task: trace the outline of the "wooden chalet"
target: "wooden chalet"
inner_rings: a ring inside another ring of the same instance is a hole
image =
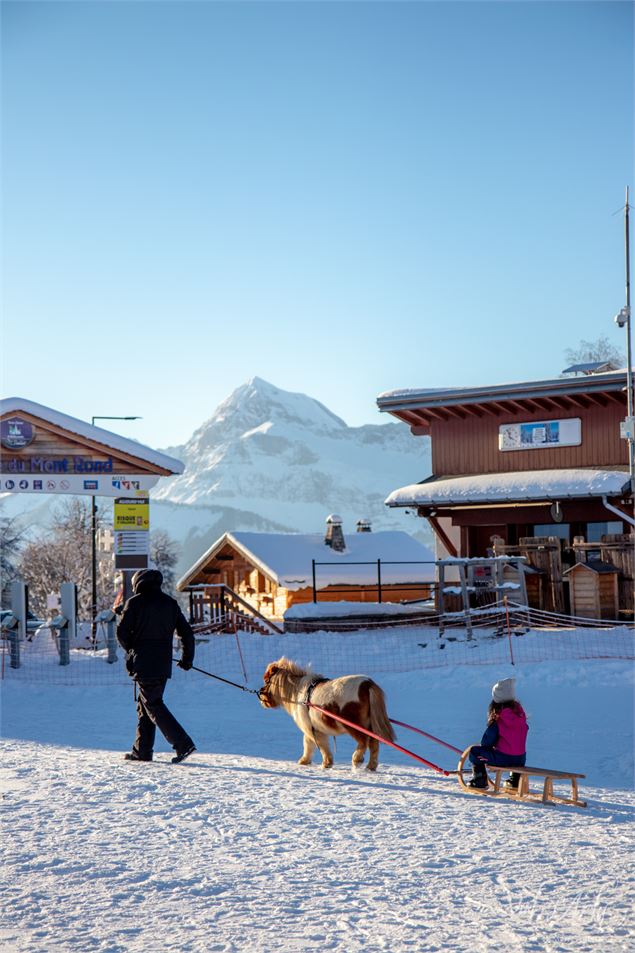
[[[326,535],[241,532],[223,534],[178,581],[176,590],[190,593],[191,619],[198,624],[207,621],[219,590],[237,596],[264,617],[281,619],[292,604],[316,601],[394,602],[429,598],[435,574],[434,554],[406,532],[370,532],[368,525],[361,521],[356,532],[344,538],[340,524],[330,516]]]
[[[570,608],[562,577],[566,568],[575,564],[574,540],[619,570],[620,610],[633,613],[633,491],[629,477],[627,442],[619,434],[627,409],[627,372],[589,368],[578,376],[503,385],[389,392],[378,397],[379,409],[407,423],[414,437],[431,437],[432,475],[420,482],[393,490],[386,501],[387,506],[409,508],[428,521],[437,539],[437,557],[474,557],[515,552],[527,556],[529,564],[545,576],[546,584],[531,589],[544,594],[544,608],[560,611]]]

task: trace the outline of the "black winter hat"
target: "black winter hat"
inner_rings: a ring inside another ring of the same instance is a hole
[[[136,571],[132,578],[132,587],[135,594],[150,589],[157,588],[161,588],[163,577],[161,571],[154,569]]]

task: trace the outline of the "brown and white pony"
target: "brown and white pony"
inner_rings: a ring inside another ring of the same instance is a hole
[[[363,764],[366,749],[369,748],[368,770],[375,771],[378,764],[379,741],[359,731],[354,730],[306,705],[308,701],[346,719],[391,741],[395,737],[386,709],[384,692],[372,679],[363,675],[350,675],[328,680],[308,669],[303,669],[284,656],[268,666],[264,675],[264,684],[259,693],[261,704],[266,708],[283,707],[291,716],[304,735],[304,750],[298,764],[310,765],[316,747],[321,751],[323,768],[334,765],[328,737],[348,733],[356,740],[357,746],[352,757],[353,767]]]

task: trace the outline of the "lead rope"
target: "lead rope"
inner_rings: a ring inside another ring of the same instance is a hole
[[[219,676],[202,669],[196,666],[192,665],[191,668],[207,676],[240,689],[244,692],[260,696],[260,691],[247,688],[247,687]],[[178,663],[179,660],[173,658],[173,661]]]

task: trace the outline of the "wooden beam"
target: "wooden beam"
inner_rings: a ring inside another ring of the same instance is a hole
[[[418,425],[419,421],[419,416],[416,412],[412,411],[401,411],[399,415],[402,420],[407,423],[411,426]]]
[[[621,405],[625,404],[626,399],[625,395],[616,394],[612,392],[606,392],[604,396],[605,396],[611,401],[617,403]]]
[[[439,539],[449,554],[453,557],[458,557],[458,551],[454,545],[440,525],[437,518],[432,516],[428,516],[427,519],[435,534]]]

